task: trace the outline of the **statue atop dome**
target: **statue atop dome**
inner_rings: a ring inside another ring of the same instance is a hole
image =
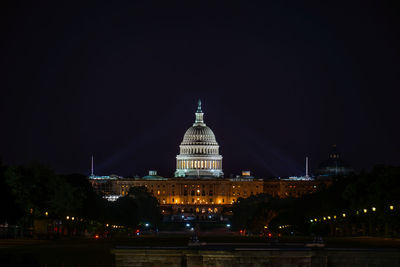
[[[202,113],[201,105],[201,101],[199,98],[198,103],[198,107],[196,113]]]

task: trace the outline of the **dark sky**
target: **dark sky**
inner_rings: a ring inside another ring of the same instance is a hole
[[[234,1],[183,1],[178,3],[142,1],[73,2],[49,1],[2,2],[2,13],[0,125],[0,157],[9,164],[23,164],[33,161],[44,163],[61,173],[79,172],[89,174],[91,153],[95,155],[95,173],[100,174],[143,175],[150,169],[157,169],[161,175],[171,176],[175,170],[175,157],[185,131],[193,123],[197,99],[202,98],[206,123],[215,133],[220,146],[226,176],[247,168],[258,176],[303,175],[304,156],[309,155],[312,169],[327,157],[332,144],[337,144],[343,159],[358,169],[369,168],[378,163],[399,165],[400,154],[399,97],[400,64],[399,9],[382,1],[370,4],[365,1],[330,2],[302,4],[298,1],[260,2],[265,4]]]

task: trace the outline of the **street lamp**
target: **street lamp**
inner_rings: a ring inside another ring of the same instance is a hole
[[[372,211],[375,212],[376,211],[376,207],[372,207]]]

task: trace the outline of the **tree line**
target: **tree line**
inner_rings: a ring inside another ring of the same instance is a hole
[[[232,226],[236,229],[241,229],[256,233],[260,233],[267,229],[274,232],[294,234],[343,235],[341,236],[361,235],[400,236],[400,167],[377,165],[369,172],[364,171],[344,177],[333,177],[331,185],[311,194],[296,198],[278,198],[262,194],[243,199],[239,199],[233,208]]]
[[[40,164],[32,164],[25,166],[8,166],[0,162],[0,224],[15,225],[24,228],[32,227],[34,219],[41,218],[46,218],[63,221],[73,218],[85,225],[90,226],[116,225],[135,228],[143,222],[156,226],[161,222],[161,214],[157,200],[143,187],[132,188],[127,196],[119,198],[114,202],[110,202],[95,193],[89,181],[87,176],[79,174],[59,175],[49,168]]]

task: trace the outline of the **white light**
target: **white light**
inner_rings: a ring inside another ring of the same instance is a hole
[[[229,224],[225,225],[229,228],[232,226]]]
[[[190,227],[190,224],[188,223],[187,222],[186,227]]]
[[[146,223],[145,226],[148,227],[149,227],[149,223]]]

